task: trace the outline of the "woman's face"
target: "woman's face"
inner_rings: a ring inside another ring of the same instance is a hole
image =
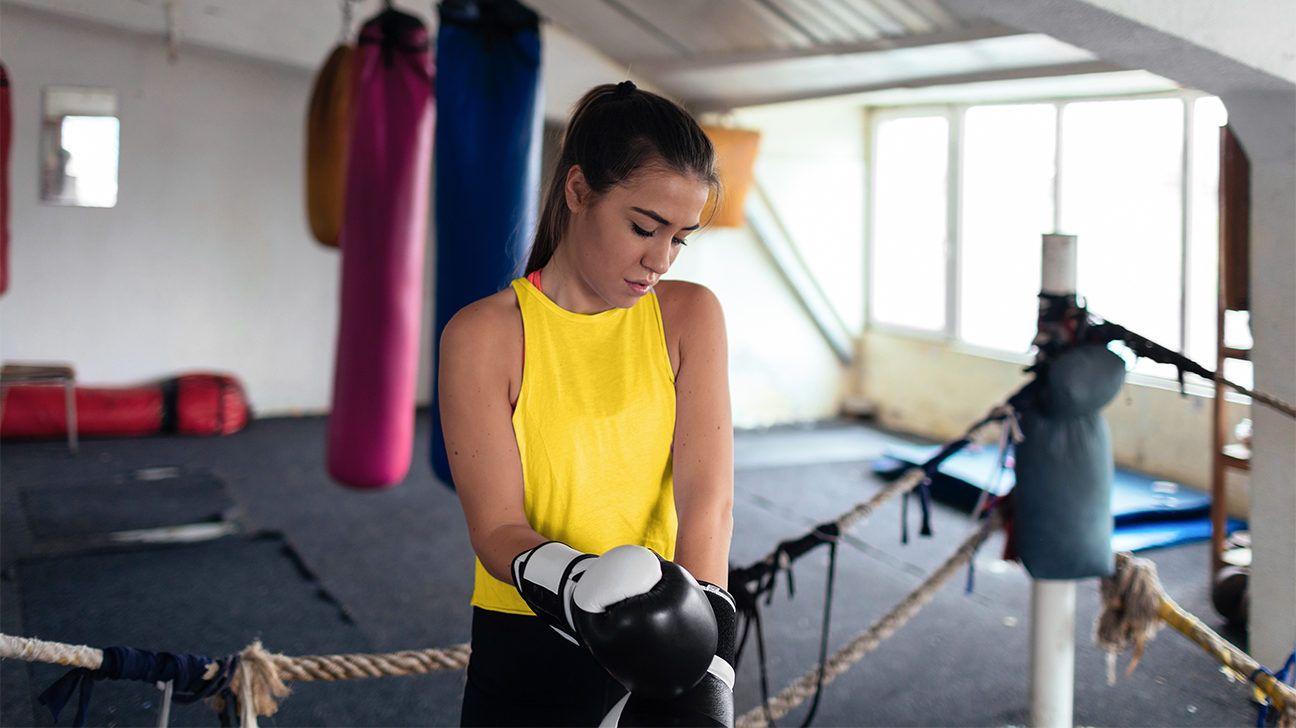
[[[578,166],[573,168],[567,179],[567,202],[572,213],[566,235],[559,249],[567,248],[567,256],[578,288],[562,296],[583,312],[631,307],[656,284],[671,266],[682,248],[688,235],[699,227],[699,218],[708,197],[708,185],[694,176],[681,174],[658,165],[650,165],[640,169],[626,180],[600,195],[593,195]]]

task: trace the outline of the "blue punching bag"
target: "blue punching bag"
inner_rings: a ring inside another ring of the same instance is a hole
[[[437,44],[438,81],[435,150],[436,208],[436,270],[434,358],[445,325],[461,307],[505,288],[521,271],[533,234],[538,195],[540,118],[538,103],[540,44],[538,16],[515,0],[443,0],[440,5],[440,25]],[[436,397],[434,393],[431,461],[435,476],[453,488]]]
[[[1085,345],[1068,350],[1052,360],[1041,374],[1034,401],[1020,409],[1023,440],[1016,449],[1016,484],[1013,494],[1013,538],[1019,558],[1033,578],[1070,580],[1110,575],[1113,571],[1111,494],[1114,469],[1109,430],[1100,410],[1118,393],[1126,375],[1124,361],[1102,345]]]

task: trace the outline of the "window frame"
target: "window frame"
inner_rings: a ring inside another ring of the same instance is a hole
[[[943,245],[945,261],[944,275],[946,296],[943,327],[935,330],[919,328],[903,324],[880,322],[873,318],[873,297],[875,293],[872,277],[875,268],[874,245],[876,218],[876,176],[878,128],[885,121],[907,118],[945,118],[947,125],[947,153],[951,157],[956,155],[953,131],[955,123],[961,123],[961,115],[955,120],[956,104],[926,104],[900,107],[869,107],[866,111],[866,154],[865,208],[867,217],[864,227],[865,263],[864,329],[901,334],[929,341],[947,341],[951,333],[950,268],[953,245],[950,224],[954,199],[951,195],[957,194],[958,181],[951,158],[947,158],[946,179],[946,216],[945,239]]]
[[[1176,98],[1183,107],[1182,149],[1180,158],[1181,192],[1180,278],[1178,288],[1181,349],[1188,351],[1191,330],[1189,298],[1191,293],[1192,207],[1195,199],[1192,176],[1197,165],[1195,146],[1195,102],[1212,94],[1188,89],[1131,94],[1113,94],[1067,97],[1037,97],[909,106],[865,107],[866,137],[865,228],[865,282],[869,290],[864,298],[864,330],[906,336],[930,342],[943,342],[956,352],[1018,364],[1030,363],[1032,355],[995,349],[963,340],[960,335],[962,270],[960,263],[963,247],[961,224],[963,181],[964,116],[971,107],[1051,104],[1055,108],[1053,202],[1053,228],[1058,229],[1061,213],[1061,187],[1065,106],[1072,103]],[[945,268],[946,314],[943,329],[935,331],[877,320],[874,315],[872,275],[875,257],[874,238],[877,178],[877,128],[883,122],[890,119],[941,116],[947,119],[949,158],[947,166]],[[1132,383],[1159,388],[1179,388],[1174,378],[1130,370],[1127,380]],[[1188,382],[1185,391],[1206,396],[1214,392],[1209,386]]]

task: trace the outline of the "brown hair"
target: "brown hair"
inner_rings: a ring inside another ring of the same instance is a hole
[[[570,216],[565,197],[565,183],[570,169],[578,164],[594,194],[599,195],[627,179],[643,166],[657,163],[682,174],[691,175],[706,183],[718,194],[719,186],[713,145],[696,121],[679,105],[659,95],[639,89],[629,80],[617,84],[600,85],[589,91],[575,107],[563,139],[559,159],[545,195],[535,238],[525,272],[529,274],[547,264],[567,228]]]

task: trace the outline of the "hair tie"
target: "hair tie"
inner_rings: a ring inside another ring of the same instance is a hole
[[[617,84],[615,92],[615,96],[618,98],[622,98],[627,97],[636,90],[636,86],[631,80],[626,80]]]

